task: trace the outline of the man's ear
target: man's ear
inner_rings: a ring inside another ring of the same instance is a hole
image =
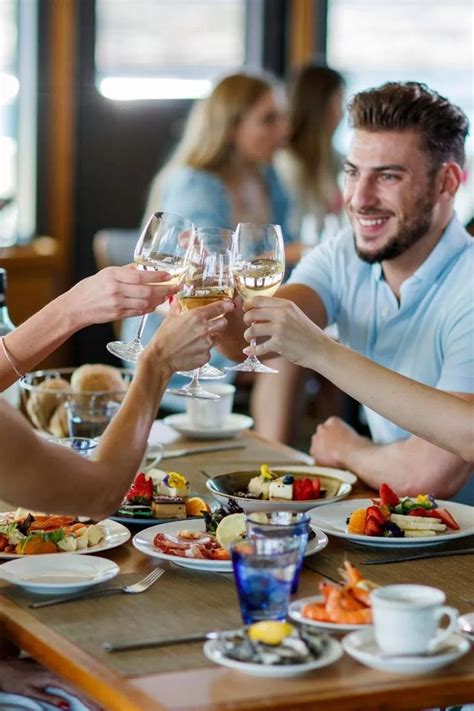
[[[463,180],[463,172],[459,164],[452,162],[447,162],[442,165],[440,173],[439,194],[440,198],[450,199],[454,198]]]

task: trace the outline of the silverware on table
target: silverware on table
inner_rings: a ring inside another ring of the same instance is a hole
[[[380,558],[369,560],[364,560],[359,563],[362,565],[367,565],[388,564],[409,561],[434,558],[439,557],[445,557],[469,554],[474,554],[474,548],[464,548],[466,549],[453,550],[449,551],[445,550],[441,551],[436,551],[413,554],[401,557],[385,558]]]
[[[157,639],[139,640],[123,642],[111,642],[107,641],[103,643],[103,649],[110,653],[124,651],[129,651],[148,648],[154,648],[194,642],[217,638],[225,633],[225,631],[213,631],[215,632],[197,633],[176,637],[172,637]]]
[[[98,590],[87,591],[72,595],[55,597],[41,602],[30,603],[28,607],[35,609],[41,608],[76,600],[98,598],[121,593],[138,594],[146,591],[166,572],[163,568],[156,567],[144,578],[133,584],[122,586],[111,587]]]
[[[184,447],[180,449],[169,450],[165,450],[163,454],[163,459],[173,458],[202,453],[211,452],[239,449],[244,449],[246,446],[245,442],[238,442],[234,443],[230,443],[215,445],[210,445],[202,447]]]

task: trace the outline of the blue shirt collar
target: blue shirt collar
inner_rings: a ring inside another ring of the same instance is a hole
[[[444,231],[440,239],[430,254],[417,270],[410,278],[406,280],[405,284],[415,280],[422,280],[429,283],[433,283],[450,262],[457,256],[459,252],[463,249],[471,242],[472,238],[463,227],[454,213],[451,219]],[[384,279],[383,271],[381,264],[377,262],[372,265],[372,276],[375,280],[380,281]]]

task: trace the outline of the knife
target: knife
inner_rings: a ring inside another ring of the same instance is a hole
[[[204,633],[195,633],[178,637],[171,637],[159,639],[139,640],[128,642],[104,642],[103,645],[104,650],[110,653],[125,651],[129,651],[148,648],[156,648],[166,646],[202,641],[210,639],[215,639],[222,635],[227,634],[224,630]]]
[[[192,447],[169,450],[165,450],[163,454],[162,459],[174,458],[179,457],[207,452],[225,451],[226,450],[242,449],[246,447],[246,444],[242,442],[231,443],[198,447]]]
[[[474,548],[466,548],[464,549],[448,551],[446,550],[420,553],[398,558],[381,558],[361,561],[360,564],[365,565],[388,564],[400,562],[441,557],[461,555],[474,553]]]

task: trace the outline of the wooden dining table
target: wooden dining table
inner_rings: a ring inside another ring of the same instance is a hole
[[[41,609],[27,607],[35,597],[2,582],[0,598],[0,618],[3,634],[17,646],[68,681],[104,708],[119,711],[214,711],[218,709],[241,711],[325,711],[425,709],[474,702],[474,650],[434,674],[404,675],[377,671],[362,665],[345,653],[335,664],[292,678],[259,678],[214,664],[203,655],[201,642],[144,650],[107,654],[102,642],[179,635],[216,629],[232,629],[241,623],[232,575],[192,571],[165,562],[166,572],[150,590],[139,595],[117,595],[93,600],[77,601]],[[318,594],[318,585],[322,579],[338,580],[338,570],[346,558],[361,569],[366,577],[381,585],[401,582],[430,584],[446,592],[447,604],[456,607],[461,614],[474,610],[474,555],[452,556],[390,564],[365,566],[363,561],[387,555],[387,549],[374,549],[331,536],[325,549],[306,559],[297,598]],[[246,445],[244,449],[200,454],[165,461],[167,471],[181,471],[190,481],[193,492],[205,492],[206,477],[231,471],[255,468],[263,463],[271,465],[301,463],[301,453],[248,432],[240,438]],[[139,552],[129,543],[99,554],[119,564],[121,582],[137,580],[161,562]],[[358,481],[350,496],[360,497],[368,494],[368,489]],[[467,546],[467,538],[449,543],[449,550]],[[407,549],[393,551],[388,553],[401,556]],[[183,446],[197,444],[183,439]]]

